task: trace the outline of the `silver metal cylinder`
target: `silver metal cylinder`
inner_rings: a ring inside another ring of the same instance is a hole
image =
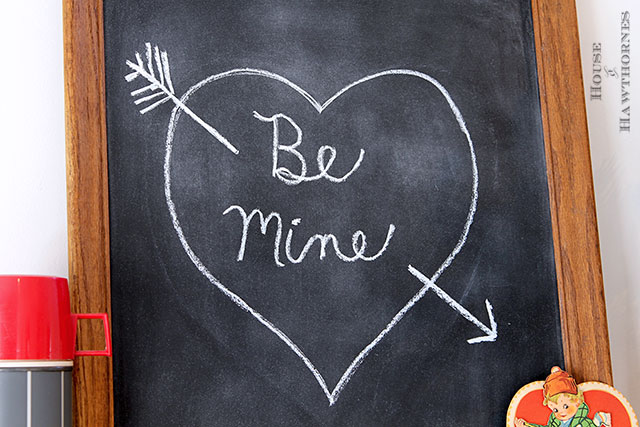
[[[72,427],[72,373],[73,361],[69,360],[58,361],[40,360],[5,360],[0,362],[0,426],[15,427]]]

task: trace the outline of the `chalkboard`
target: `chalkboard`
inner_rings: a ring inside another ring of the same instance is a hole
[[[552,365],[564,365],[563,337],[554,252],[554,238],[531,6],[527,1],[292,2],[284,1],[193,1],[176,7],[175,2],[149,0],[134,2],[104,1],[104,39],[111,315],[113,326],[113,406],[117,425],[363,425],[502,425],[509,400],[521,385],[544,376]]]

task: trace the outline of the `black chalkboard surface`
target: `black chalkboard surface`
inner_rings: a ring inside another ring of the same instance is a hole
[[[117,425],[323,426],[502,425],[510,398],[521,385],[541,377],[563,358],[530,4],[525,1],[422,1],[390,2],[258,1],[120,2],[104,0],[105,37],[115,415]]]

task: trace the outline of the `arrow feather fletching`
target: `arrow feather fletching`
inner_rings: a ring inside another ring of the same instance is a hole
[[[234,154],[238,154],[238,150],[214,128],[205,122],[175,96],[174,89],[170,74],[169,60],[166,51],[160,51],[157,45],[152,47],[151,43],[146,42],[145,45],[145,52],[146,64],[139,52],[135,52],[136,63],[128,60],[125,61],[126,65],[133,71],[125,76],[125,81],[130,82],[141,76],[150,83],[149,84],[131,92],[131,96],[137,98],[134,102],[135,105],[142,105],[164,95],[163,98],[152,103],[141,109],[139,113],[143,114],[170,100],[179,108],[199,124]],[[150,95],[144,93],[149,91],[153,92]],[[141,98],[137,96],[144,94]]]
[[[139,52],[135,53],[136,63],[127,60],[126,65],[133,71],[125,76],[126,82],[131,82],[140,76],[144,77],[150,84],[131,92],[131,96],[136,97],[148,91],[155,91],[150,95],[135,99],[134,104],[139,105],[163,95],[168,96],[159,102],[155,102],[139,111],[143,114],[155,108],[170,99],[174,92],[173,85],[170,78],[168,58],[166,51],[162,51],[156,46],[152,47],[151,43],[145,43],[145,61]]]

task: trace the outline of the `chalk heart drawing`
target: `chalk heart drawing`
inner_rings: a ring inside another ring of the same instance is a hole
[[[430,290],[467,320],[477,326],[485,335],[467,340],[469,344],[495,341],[498,335],[497,326],[490,301],[485,301],[490,326],[486,326],[435,283],[454,260],[465,244],[476,211],[478,196],[478,171],[474,146],[461,113],[445,88],[433,77],[417,71],[406,69],[387,70],[364,77],[346,86],[322,103],[317,100],[304,89],[282,76],[265,70],[244,68],[232,70],[212,75],[192,86],[180,97],[176,96],[170,74],[168,54],[147,42],[144,57],[139,53],[135,52],[135,61],[125,61],[131,72],[124,77],[129,82],[139,79],[144,81],[146,85],[131,92],[135,104],[142,106],[140,113],[144,114],[169,101],[174,104],[167,130],[164,169],[164,182],[166,203],[172,219],[174,229],[187,255],[200,272],[229,299],[267,328],[298,356],[315,378],[332,406],[337,402],[341,392],[357,369],[369,354],[380,342],[424,296]],[[206,130],[226,149],[237,155],[239,150],[213,126],[203,120],[187,106],[190,96],[209,83],[235,76],[256,76],[277,81],[291,88],[307,101],[320,115],[338,98],[354,87],[381,77],[393,75],[414,77],[434,86],[445,99],[466,139],[471,157],[471,166],[473,179],[469,207],[465,222],[455,246],[436,271],[429,277],[411,265],[407,265],[408,273],[414,276],[423,285],[378,334],[351,362],[333,389],[329,389],[323,376],[301,349],[280,329],[218,279],[203,263],[187,241],[174,205],[171,189],[171,160],[175,130],[182,113],[186,114]]]

